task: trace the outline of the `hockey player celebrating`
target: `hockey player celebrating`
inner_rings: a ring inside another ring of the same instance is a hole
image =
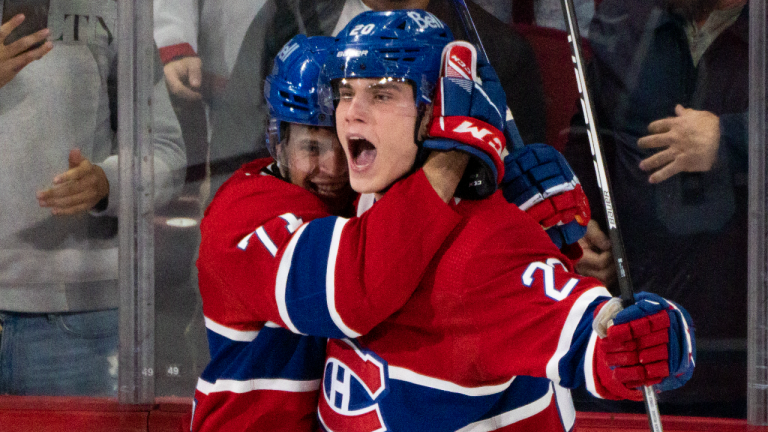
[[[658,384],[658,390],[678,387],[692,375],[694,343],[688,314],[681,308],[651,293],[637,294],[637,304],[623,311],[598,281],[573,274],[570,264],[530,219],[496,194],[485,200],[459,202],[452,207],[463,219],[433,260],[419,287],[403,308],[366,333],[352,326],[352,333],[341,326],[328,331],[327,336],[347,337],[328,341],[325,372],[318,411],[322,424],[331,431],[411,430],[499,430],[520,419],[521,399],[510,397],[522,375],[550,378],[553,384],[571,388],[583,384],[597,397],[640,400],[638,386]],[[442,28],[442,23],[414,11],[361,14],[342,31],[325,67],[337,94],[336,119],[337,132],[348,158],[352,188],[380,199],[371,209],[388,201],[388,188],[416,156],[419,145],[403,143],[418,123],[425,82],[437,82],[435,109],[429,135],[451,139],[452,147],[484,152],[497,168],[501,160],[487,148],[498,148],[503,126],[503,101],[493,69],[483,63],[476,70],[471,45],[448,45],[443,54],[443,79],[430,71],[441,62],[419,55],[429,42],[411,34]],[[280,325],[300,320],[306,324],[298,329],[307,332],[322,321],[322,312],[293,307],[288,293],[277,301],[284,306],[276,320]],[[568,425],[537,425],[536,430],[568,430]],[[335,298],[336,308],[345,299]]]

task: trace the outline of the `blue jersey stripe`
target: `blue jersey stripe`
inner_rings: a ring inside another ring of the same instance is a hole
[[[212,383],[220,379],[243,380],[266,378],[273,379],[304,380],[313,380],[322,378],[326,344],[325,338],[299,335],[282,328],[264,327],[253,341],[247,342],[234,341],[212,331],[207,331],[212,357],[211,361],[201,375],[202,380]]]
[[[326,287],[327,272],[334,268],[328,269],[328,264],[337,217],[328,217],[315,220],[308,224],[301,234],[292,255],[290,269],[287,278],[285,293],[285,303],[288,315],[295,328],[301,333],[336,338],[344,338],[348,336],[335,324],[328,306]]]
[[[566,354],[560,360],[558,365],[560,373],[560,385],[567,388],[574,388],[584,384],[584,376],[583,372],[585,355],[592,332],[592,325],[595,308],[600,304],[610,299],[609,297],[598,297],[590,303],[577,326],[574,335],[570,348]]]
[[[389,430],[402,431],[422,431],[426,432],[452,430],[458,430],[470,424],[483,421],[526,406],[535,403],[550,392],[551,382],[546,378],[516,377],[508,388],[502,392],[481,396],[468,396],[463,394],[447,392],[403,381],[389,379],[390,390],[388,395],[380,404],[382,414]]]

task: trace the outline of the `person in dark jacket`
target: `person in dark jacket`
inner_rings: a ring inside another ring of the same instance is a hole
[[[654,286],[661,295],[687,305],[698,328],[699,344],[699,370],[685,389],[665,395],[664,402],[697,403],[705,409],[699,415],[744,415],[746,392],[747,204],[748,12],[745,0],[660,0],[650,1],[604,0],[600,5],[590,27],[590,43],[594,56],[587,73],[601,139],[605,147],[616,212],[624,238],[630,274],[637,292]],[[593,219],[582,242],[586,254],[576,269],[611,284],[616,280],[602,206],[582,117],[580,113],[574,120],[566,155],[582,183],[592,206]]]

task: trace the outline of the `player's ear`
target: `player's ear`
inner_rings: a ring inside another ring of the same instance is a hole
[[[420,104],[417,109],[417,125],[415,137],[415,142],[419,144],[427,137],[430,124],[432,117],[429,115],[425,115],[425,113],[432,113],[432,103],[428,104],[430,105]]]

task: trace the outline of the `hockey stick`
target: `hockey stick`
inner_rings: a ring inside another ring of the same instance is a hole
[[[585,123],[588,127],[587,133],[593,157],[598,185],[601,189],[608,228],[608,233],[617,270],[622,303],[625,308],[634,304],[633,287],[627,266],[626,254],[617,220],[614,213],[611,187],[594,117],[594,109],[585,78],[581,49],[581,39],[575,18],[573,0],[561,0],[562,7],[569,36],[568,37],[573,54],[572,59],[582,106]],[[656,396],[652,386],[644,386],[643,391],[645,404],[648,415],[650,427],[653,432],[663,432]]]
[[[470,40],[468,41],[475,46],[479,54],[486,64],[490,64],[490,62],[476,27],[466,4],[464,0],[453,0],[456,11],[461,20],[462,26],[466,35]],[[515,149],[519,149],[525,146],[516,126],[508,126],[508,130],[511,132],[512,146]],[[507,123],[514,121],[511,111],[507,105],[506,116]]]
[[[488,57],[467,6],[464,0],[454,0],[453,2],[456,9],[457,13],[461,19],[462,25],[466,35],[470,39],[469,42],[473,44],[478,50],[478,52],[487,63],[489,63]]]

